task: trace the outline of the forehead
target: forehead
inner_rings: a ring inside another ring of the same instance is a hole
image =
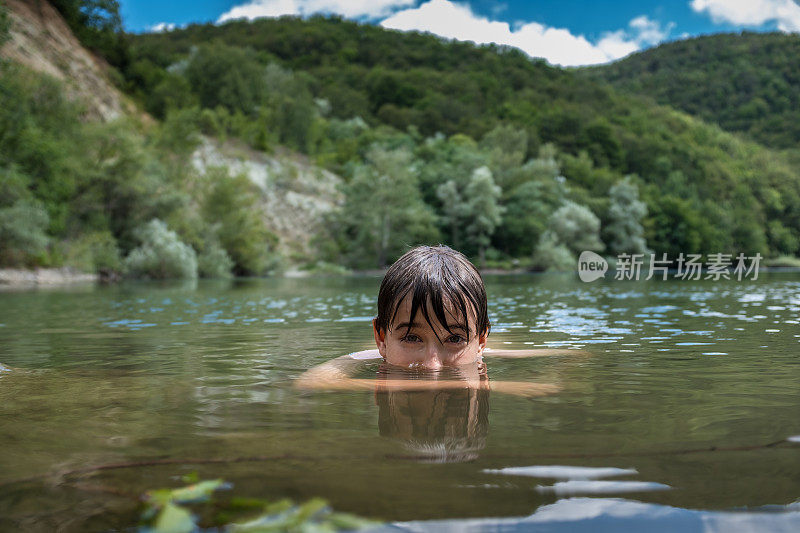
[[[443,302],[446,317],[449,325],[458,324],[466,325],[468,327],[476,322],[476,314],[470,303],[466,301],[467,315],[468,316],[464,317],[457,303],[455,304],[446,298]],[[409,293],[401,300],[397,306],[397,313],[391,321],[391,325],[407,323],[412,321],[411,313],[412,301],[412,297]],[[421,308],[417,308],[416,314],[413,318],[413,322],[419,324],[423,327],[428,327]],[[426,303],[429,319],[435,324],[438,320],[434,311],[430,298],[427,298]]]

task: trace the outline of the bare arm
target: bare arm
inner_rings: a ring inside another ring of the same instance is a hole
[[[364,389],[393,390],[418,390],[468,388],[471,384],[467,381],[449,380],[416,380],[394,379],[358,379],[350,377],[356,372],[362,361],[380,359],[379,355],[377,350],[367,350],[352,354],[344,355],[309,369],[298,378],[295,384],[300,389],[350,390]]]
[[[353,389],[364,388],[355,382],[368,381],[374,386],[373,380],[358,380],[351,378],[363,360],[381,359],[377,350],[366,350],[342,356],[316,366],[304,372],[295,382],[295,386],[302,389]]]
[[[507,381],[473,380],[426,380],[386,379],[357,379],[351,377],[364,360],[381,359],[377,350],[367,350],[339,357],[312,368],[302,374],[295,383],[296,387],[307,390],[376,390],[380,391],[401,390],[433,390],[474,388],[479,389],[488,389],[492,391],[526,397],[537,397],[561,391],[561,387],[555,384]]]

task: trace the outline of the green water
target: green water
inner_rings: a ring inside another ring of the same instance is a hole
[[[309,392],[295,390],[291,382],[304,370],[336,356],[372,346],[371,324],[380,278],[277,279],[185,284],[143,284],[0,293],[0,361],[14,370],[0,374],[0,530],[65,531],[124,529],[138,524],[137,496],[146,489],[180,485],[179,476],[196,470],[201,478],[222,477],[234,485],[228,496],[326,498],[335,509],[387,521],[529,516],[566,498],[616,498],[673,508],[714,512],[768,507],[780,511],[800,498],[800,445],[784,441],[800,433],[800,272],[762,273],[757,281],[599,281],[589,284],[558,275],[486,276],[492,332],[489,343],[497,348],[565,347],[587,349],[592,355],[520,359],[486,359],[490,380],[534,381],[561,385],[559,394],[538,398],[461,391],[398,393],[392,398],[369,391]],[[598,493],[591,487],[562,494],[551,489],[559,479],[502,474],[483,470],[548,465],[624,468],[637,471],[607,480],[659,483],[669,489]],[[457,450],[442,457],[427,453],[447,436],[458,441]],[[374,377],[378,365],[365,361],[360,377]],[[125,466],[90,471],[99,465]]]

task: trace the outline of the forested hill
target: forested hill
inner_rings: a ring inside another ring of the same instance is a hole
[[[501,194],[504,217],[492,233],[490,247],[511,257],[529,254],[544,233],[548,218],[564,199],[589,207],[605,226],[613,225],[609,212],[611,187],[631,174],[649,211],[643,221],[648,246],[656,251],[721,250],[795,254],[800,236],[800,172],[779,155],[668,108],[653,104],[651,99],[622,93],[601,81],[530,58],[516,49],[446,41],[431,35],[393,31],[334,18],[315,17],[307,20],[287,17],[194,26],[172,32],[131,36],[131,59],[125,74],[129,88],[155,116],[162,116],[170,106],[199,106],[219,119],[214,124],[239,122],[239,132],[256,145],[278,142],[302,150],[347,176],[346,161],[363,161],[369,143],[381,139],[374,128],[389,126],[407,136],[403,142],[410,146],[421,170],[419,187],[426,204],[434,210],[440,231],[456,239],[452,217],[446,213],[437,187],[451,180],[462,197],[472,169],[486,163]],[[540,149],[547,144],[557,165],[556,174],[566,177],[567,197],[557,200],[541,192],[550,186],[536,181],[529,162],[541,164]],[[453,143],[424,141],[436,133],[465,136],[476,145],[474,162],[460,162]],[[363,119],[370,130],[345,140],[337,120]],[[323,122],[314,122],[300,103],[305,94],[323,104]],[[262,129],[248,129],[244,123],[260,123],[274,136],[265,141]],[[601,231],[607,251],[613,251],[612,238]],[[464,249],[475,251],[479,246],[475,240]]]
[[[461,42],[446,43],[434,36],[393,31],[334,18],[315,17],[310,20],[284,17],[279,19],[262,19],[251,22],[236,21],[221,25],[194,25],[179,31],[132,36],[133,59],[129,76],[145,96],[153,93],[146,84],[160,78],[151,69],[153,65],[164,68],[187,57],[193,47],[216,43],[254,51],[252,57],[261,63],[276,61],[294,71],[310,74],[309,83],[315,95],[326,98],[331,106],[331,115],[342,118],[361,117],[371,124],[383,123],[404,131],[413,124],[423,135],[464,133],[477,139],[499,122],[507,118],[529,119],[546,111],[543,105],[559,93],[565,98],[578,102],[604,97],[604,91],[595,84],[574,86],[568,82],[575,78],[562,70],[548,66],[544,61],[535,62],[515,48],[479,47]],[[202,104],[212,103],[201,87],[198,95]],[[206,85],[229,82],[223,79],[207,81]],[[157,114],[159,104],[149,104]]]
[[[620,90],[650,96],[658,102],[684,111],[711,123],[717,123],[725,130],[744,133],[765,145],[777,148],[800,148],[800,36],[793,34],[744,32],[740,34],[719,34],[672,42],[635,54],[615,63],[584,69],[585,73],[594,79],[607,80]]]
[[[445,242],[486,265],[511,265],[574,270],[578,253],[590,249],[612,256],[622,253],[700,253],[796,255],[800,246],[800,167],[783,154],[642,96],[626,93],[580,72],[553,67],[514,49],[454,42],[326,17],[266,19],[191,26],[167,33],[131,35],[122,33],[117,0],[60,0],[54,4],[82,42],[116,69],[111,74],[115,84],[155,120],[142,120],[139,112],[103,123],[87,120],[82,103],[67,96],[66,83],[32,71],[6,51],[20,47],[25,28],[16,1],[0,5],[0,57],[0,98],[0,265],[55,266],[66,264],[145,277],[261,275],[289,266],[329,269],[385,267],[412,244]],[[220,156],[219,145],[233,149]]]

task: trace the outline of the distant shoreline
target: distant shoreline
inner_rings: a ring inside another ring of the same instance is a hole
[[[18,269],[0,269],[0,290],[8,288],[14,289],[19,288],[52,287],[97,282],[99,278],[98,274],[82,272],[68,267],[56,268]]]
[[[87,273],[67,267],[59,268],[13,269],[8,268],[0,269],[0,292],[7,290],[61,287],[84,284],[93,284],[103,282],[110,283],[121,282],[121,278],[106,280],[96,273]],[[296,278],[319,277],[344,277],[381,276],[385,274],[386,269],[367,269],[363,270],[354,270],[347,273],[330,274],[309,272],[298,270],[291,270],[276,276],[268,276],[263,279],[280,277],[289,279]],[[518,268],[512,269],[488,268],[480,271],[482,275],[504,275],[539,274],[544,272],[527,270]],[[786,266],[760,266],[759,272],[800,272],[800,267]],[[669,270],[674,273],[674,268]]]

